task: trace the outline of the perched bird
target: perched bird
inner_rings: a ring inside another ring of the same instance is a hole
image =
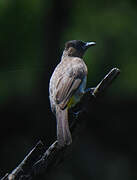
[[[86,87],[87,73],[87,67],[82,58],[86,50],[90,47],[96,44],[95,42],[85,42],[78,40],[71,40],[73,41],[68,41],[65,45],[65,50],[64,48],[63,54],[61,58],[61,62],[58,64],[53,73],[50,80],[49,87],[49,95],[52,112],[56,115],[57,127],[57,135],[58,145],[61,147],[71,144],[72,142],[71,134],[69,129],[68,116],[68,109],[72,107],[78,102],[80,101],[80,99],[84,93],[85,87]]]

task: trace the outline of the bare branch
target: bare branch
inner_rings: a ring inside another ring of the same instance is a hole
[[[36,176],[44,171],[45,173],[49,170],[51,170],[56,166],[62,162],[66,156],[66,155],[71,148],[71,146],[72,145],[61,148],[58,147],[58,143],[56,140],[47,150],[41,141],[39,141],[36,145],[29,153],[24,159],[10,174],[6,174],[1,180],[29,180]],[[118,68],[113,68],[101,81],[95,88],[91,88],[87,89],[87,90],[81,101],[77,106],[77,113],[75,113],[75,117],[70,109],[70,129],[72,134],[73,140],[74,141],[76,133],[77,127],[83,119],[83,116],[85,108],[82,107],[86,107],[86,110],[91,108],[89,108],[88,104],[92,102],[93,99],[97,99],[94,97],[97,97],[104,92],[118,75],[119,75],[120,71]]]

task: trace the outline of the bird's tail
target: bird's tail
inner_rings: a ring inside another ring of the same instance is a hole
[[[63,110],[62,110],[58,107],[56,107],[56,112],[57,128],[57,135],[58,145],[62,147],[66,145],[70,145],[72,142],[71,134],[69,129],[68,118],[68,112],[67,108]]]

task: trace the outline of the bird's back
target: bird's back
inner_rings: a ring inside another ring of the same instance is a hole
[[[63,58],[62,60],[57,66],[54,71],[50,80],[49,89],[49,94],[51,106],[53,111],[54,111],[55,102],[56,103],[58,103],[58,99],[57,98],[58,92],[59,92],[66,86],[68,81],[71,79],[75,78],[76,79],[84,79],[84,78],[87,74],[87,67],[83,60],[80,58],[75,57],[71,57],[67,58]],[[60,89],[60,91],[57,90]]]

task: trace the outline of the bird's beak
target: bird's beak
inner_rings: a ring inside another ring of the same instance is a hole
[[[86,42],[85,47],[88,48],[88,47],[96,45],[96,42]]]

